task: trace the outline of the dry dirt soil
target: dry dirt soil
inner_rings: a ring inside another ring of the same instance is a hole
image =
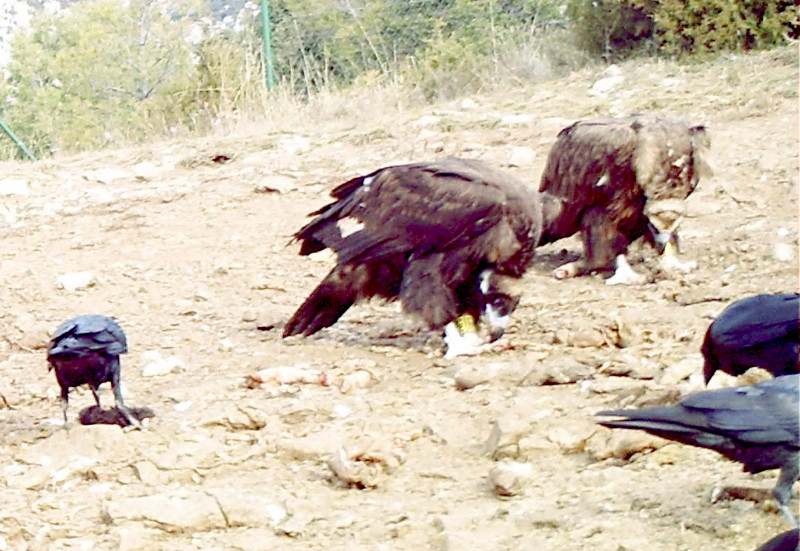
[[[752,476],[713,452],[596,426],[593,414],[602,409],[668,403],[701,388],[699,344],[709,323],[729,302],[749,294],[797,289],[798,144],[797,51],[791,50],[682,66],[656,62],[621,65],[619,74],[595,68],[558,80],[427,107],[375,112],[366,96],[316,120],[307,110],[292,128],[246,132],[40,161],[0,163],[0,285],[6,292],[0,319],[0,466],[0,549],[286,549],[411,550],[415,549],[680,550],[751,550],[789,526],[772,506],[748,501],[709,502],[713,488],[730,485],[772,489],[777,472]],[[581,251],[575,238],[547,247],[524,279],[524,295],[512,328],[491,353],[449,361],[442,358],[440,335],[420,329],[393,304],[369,303],[353,308],[337,325],[310,338],[281,340],[282,325],[331,266],[330,256],[300,257],[289,239],[338,182],[384,165],[454,155],[484,159],[536,185],[550,145],[561,128],[580,118],[645,110],[680,114],[710,127],[714,172],[689,199],[682,229],[682,258],[699,264],[688,274],[662,274],[650,249],[633,247],[633,266],[649,278],[643,286],[606,286],[602,274],[557,282],[550,270]],[[123,379],[128,405],[151,407],[156,415],[142,432],[78,424],[77,413],[94,402],[87,388],[72,391],[69,430],[63,429],[56,382],[45,361],[46,338],[61,321],[84,312],[115,316],[127,333],[130,353],[123,357]],[[715,385],[736,383],[720,375]]]

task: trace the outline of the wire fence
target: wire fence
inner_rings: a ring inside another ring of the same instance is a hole
[[[260,110],[272,99],[265,85],[266,56],[271,56],[278,93],[306,102],[320,92],[393,84],[426,101],[482,91],[511,82],[518,83],[578,69],[595,55],[633,51],[644,42],[654,52],[656,16],[644,9],[675,8],[670,28],[660,21],[662,38],[675,35],[673,46],[681,49],[686,41],[737,39],[736,27],[720,23],[717,27],[731,36],[715,36],[699,27],[689,32],[683,10],[701,0],[375,0],[269,0],[268,30],[263,23],[262,0],[1,0],[0,5],[0,66],[6,78],[0,79],[0,116],[37,157],[57,151],[88,149],[186,130],[203,133],[226,117],[245,117]],[[742,19],[741,28],[758,43],[799,35],[792,0],[772,0],[773,11],[761,17],[743,2],[732,12],[729,0],[706,0],[709,5],[728,7],[717,16]],[[0,142],[0,155],[17,155],[17,149]],[[264,37],[269,37],[272,53],[264,55]],[[42,9],[46,5],[63,6],[60,10]]]

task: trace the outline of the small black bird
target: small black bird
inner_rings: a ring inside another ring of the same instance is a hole
[[[796,551],[800,548],[798,546],[800,530],[796,529],[793,529],[780,534],[774,537],[759,547],[756,551]]]
[[[110,382],[114,393],[116,405],[132,426],[139,428],[140,423],[125,406],[120,389],[120,364],[119,355],[127,352],[126,337],[121,327],[111,318],[101,315],[82,315],[62,323],[56,330],[48,346],[48,355],[49,369],[55,370],[57,380],[61,388],[61,404],[64,416],[65,427],[67,423],[68,394],[70,388],[85,384],[89,385],[99,408],[100,404],[98,388],[101,383]]]
[[[800,293],[779,293],[756,295],[739,300],[729,305],[708,328],[701,350],[705,360],[704,374],[707,385],[717,369],[737,377],[752,367],[761,367],[778,376],[800,372],[798,357],[800,350],[798,339],[798,322],[800,318]]]
[[[688,396],[676,406],[635,410],[602,411],[597,415],[623,417],[617,420],[597,421],[602,425],[613,428],[639,429],[663,438],[699,447],[715,450],[729,459],[742,463],[745,472],[756,473],[780,467],[780,475],[773,493],[783,513],[796,525],[796,520],[788,508],[793,486],[800,471],[800,375],[789,375],[768,380],[758,384],[707,391]]]

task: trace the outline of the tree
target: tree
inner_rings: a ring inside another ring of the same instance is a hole
[[[20,33],[13,42],[12,61],[6,69],[11,76],[0,88],[0,104],[9,123],[33,150],[41,154],[65,149],[80,150],[117,142],[126,142],[144,137],[155,123],[163,127],[191,121],[193,107],[187,101],[186,90],[196,89],[197,67],[192,60],[194,46],[186,40],[202,12],[194,2],[187,0],[164,2],[153,0],[134,0],[124,3],[112,0],[76,4],[57,14],[40,13],[28,33]]]

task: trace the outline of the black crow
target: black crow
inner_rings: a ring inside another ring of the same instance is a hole
[[[47,352],[49,368],[55,370],[57,380],[61,388],[61,403],[66,427],[69,388],[86,384],[90,387],[99,408],[100,404],[98,388],[101,383],[110,382],[118,409],[132,426],[139,428],[140,423],[125,406],[120,389],[120,364],[119,355],[127,352],[126,337],[121,327],[111,318],[101,315],[82,315],[66,321],[58,327],[49,343]]]
[[[800,548],[798,546],[800,530],[796,529],[793,529],[780,534],[774,537],[759,547],[756,551],[796,551]]]
[[[701,350],[705,360],[704,373],[706,385],[718,369],[736,377],[752,367],[761,367],[778,376],[800,372],[798,358],[800,347],[798,340],[798,321],[800,317],[800,293],[779,293],[756,295],[739,300],[729,305],[708,328]]]
[[[613,428],[639,429],[663,438],[691,445],[715,450],[731,460],[743,463],[745,472],[756,473],[780,467],[780,475],[773,493],[783,513],[796,523],[788,508],[794,482],[798,479],[800,455],[800,438],[798,426],[800,422],[800,375],[791,375],[768,380],[758,384],[707,391],[688,396],[675,406],[634,410],[601,411],[597,415],[622,417],[622,419],[597,421],[602,425]]]

